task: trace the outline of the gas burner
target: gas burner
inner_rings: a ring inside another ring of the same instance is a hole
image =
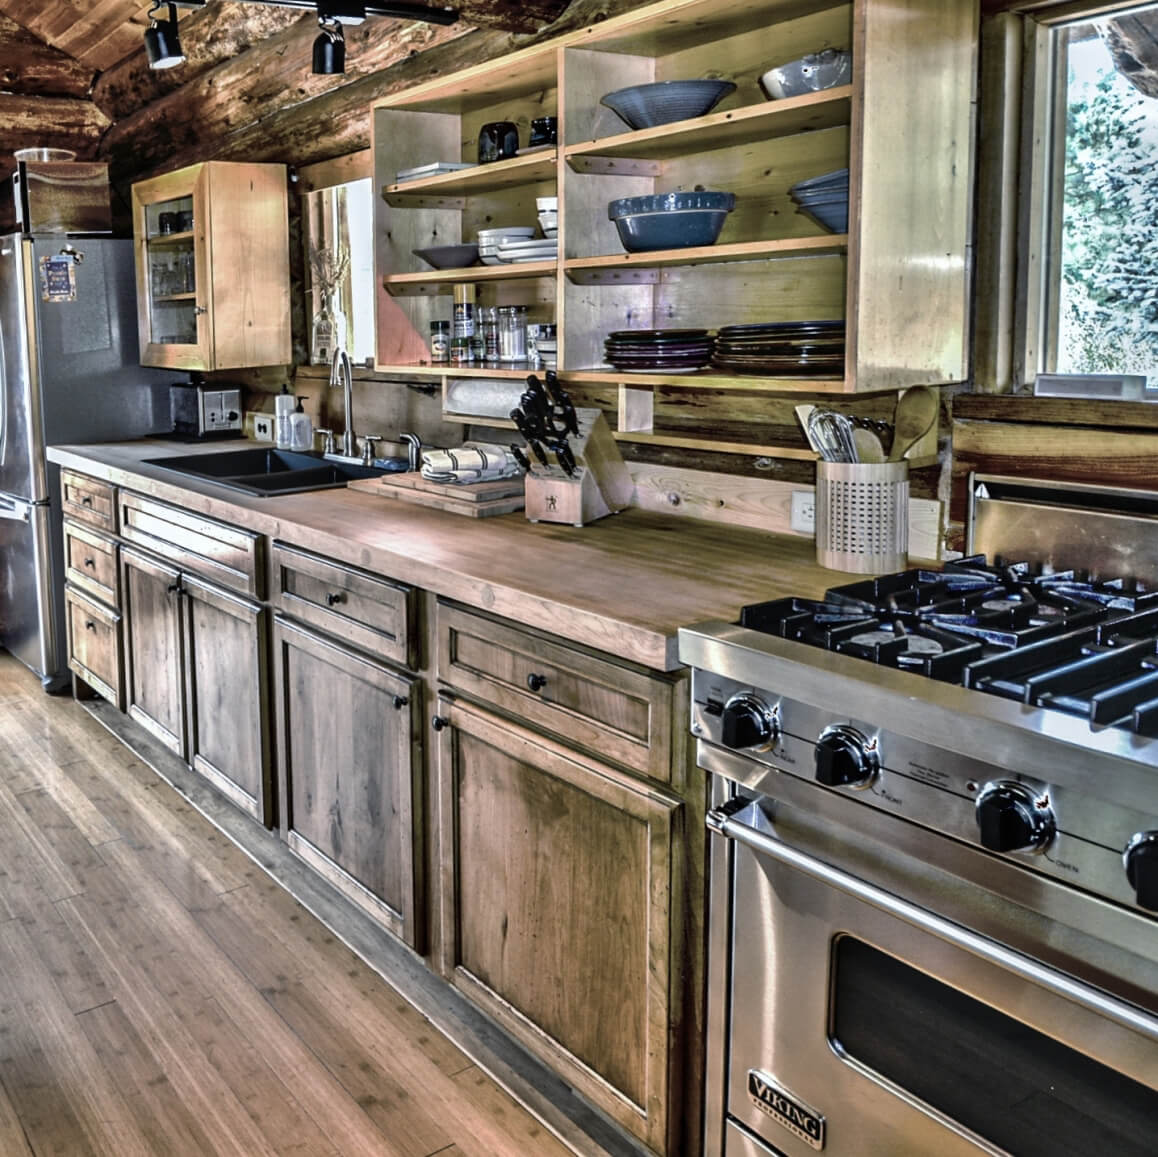
[[[743,608],[740,624],[755,630],[1031,704],[1085,716],[1092,724],[1125,727],[1146,735],[1158,735],[1158,593],[1130,579],[1101,580],[1076,571],[1041,571],[1019,562],[988,564],[982,555],[947,564],[943,572],[915,569],[830,588],[823,601],[787,598]]]

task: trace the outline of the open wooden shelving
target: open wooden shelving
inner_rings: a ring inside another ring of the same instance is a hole
[[[557,151],[549,149],[457,171],[385,186],[381,195],[388,205],[404,208],[463,208],[463,199],[556,178]]]
[[[577,172],[658,175],[623,165],[604,165],[602,159],[657,161],[705,151],[744,145],[847,124],[850,120],[852,86],[842,86],[820,92],[778,101],[770,101],[692,119],[624,133],[566,146],[563,151],[568,164]]]
[[[536,262],[506,263],[494,266],[483,266],[413,273],[385,275],[382,280],[388,291],[396,296],[425,294],[445,295],[454,284],[495,282],[556,276],[557,262],[552,260]]]

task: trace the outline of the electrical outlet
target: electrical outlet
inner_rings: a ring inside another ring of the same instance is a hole
[[[247,417],[251,418],[254,439],[264,441],[274,441],[274,420],[273,415],[261,413],[250,413]]]
[[[792,491],[791,496],[790,529],[801,534],[815,534],[815,495],[813,491]]]

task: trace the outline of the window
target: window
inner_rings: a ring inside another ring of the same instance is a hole
[[[1040,372],[1145,375],[1149,387],[1158,389],[1158,3],[1025,1],[982,21],[980,134],[981,172],[978,190],[974,382],[977,389],[998,391],[1030,387]]]
[[[373,363],[374,350],[373,233],[372,179],[363,178],[312,190],[306,194],[305,203],[310,359],[312,364],[329,364],[337,345],[343,346],[355,364]]]
[[[1050,238],[1046,270],[1046,327],[1041,370],[1069,373],[1143,374],[1158,387],[1158,3],[1123,15],[1064,24],[1053,29],[1051,50],[1058,92],[1053,118],[1055,176],[1048,186],[1058,191],[1051,198]]]

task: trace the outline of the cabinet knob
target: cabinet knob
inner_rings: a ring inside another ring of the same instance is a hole
[[[392,701],[394,708],[400,710],[409,704],[409,698],[401,695],[394,695]]]
[[[345,597],[342,592],[328,592],[325,597],[327,606],[333,607],[343,602]]]
[[[92,507],[92,497],[88,495],[81,496],[81,504],[87,507]]]
[[[180,594],[181,588],[179,582],[175,582],[170,584],[167,588],[167,592],[171,594],[176,593]]]
[[[86,620],[85,625],[86,630],[93,631],[96,629],[95,624],[92,620]]]
[[[450,721],[444,717],[436,715],[432,719],[432,724],[433,728],[436,732],[440,732],[450,724]]]
[[[194,314],[198,316],[203,315],[207,312],[207,307],[198,305],[194,309]]]
[[[95,559],[91,557],[85,557],[82,564],[86,567],[95,569]]]
[[[533,692],[539,692],[546,684],[548,680],[546,676],[538,673],[530,673],[527,678],[527,686]]]

